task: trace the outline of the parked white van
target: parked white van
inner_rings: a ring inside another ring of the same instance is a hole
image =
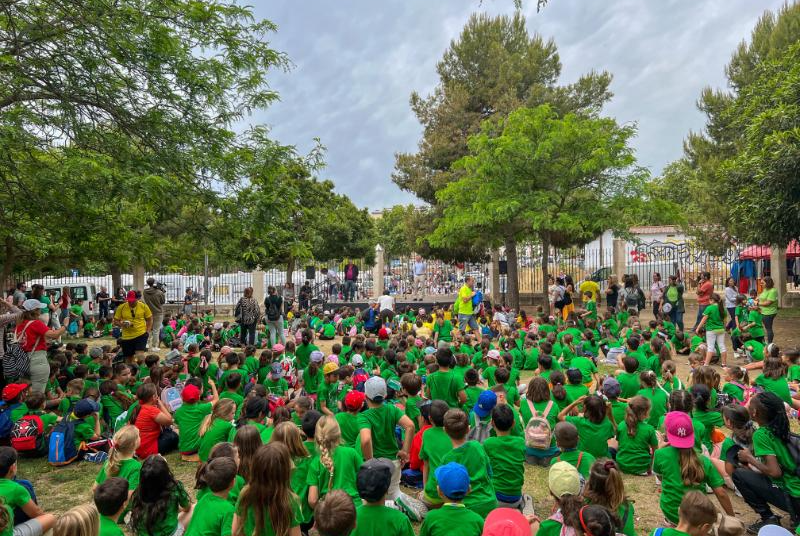
[[[54,293],[52,299],[56,304],[60,299],[63,286],[69,287],[71,299],[73,303],[79,300],[84,300],[82,305],[84,313],[90,318],[96,315],[97,306],[96,299],[97,288],[94,282],[77,282],[54,278],[47,278],[28,281],[27,284],[29,289],[33,284],[40,284],[44,286],[46,294]]]

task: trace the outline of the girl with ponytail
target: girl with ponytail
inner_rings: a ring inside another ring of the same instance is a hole
[[[206,462],[212,447],[218,443],[227,441],[230,431],[233,427],[232,423],[236,409],[236,403],[231,399],[220,399],[218,403],[214,406],[212,412],[204,418],[199,431],[200,441],[198,455],[201,461]]]
[[[721,358],[721,366],[726,368],[727,364],[726,333],[725,328],[727,312],[723,302],[719,294],[713,293],[710,297],[710,303],[703,311],[701,320],[694,330],[696,334],[703,328],[705,328],[706,340],[706,350],[705,365],[708,366],[715,355],[718,348]]]
[[[641,396],[648,399],[651,403],[650,414],[647,422],[654,427],[658,426],[661,419],[667,412],[668,394],[658,383],[657,375],[653,371],[649,370],[640,374],[640,385],[641,389],[637,392],[637,396]]]
[[[207,494],[212,493],[206,481],[206,468],[211,461],[218,458],[229,458],[235,462],[238,471],[239,463],[239,456],[237,448],[231,442],[222,442],[214,446],[209,455],[208,461],[200,464],[195,474],[195,494],[198,502]],[[241,492],[246,482],[238,473],[235,478],[234,485],[228,495],[228,501],[235,505]]]
[[[363,461],[361,454],[351,447],[341,445],[341,431],[338,423],[334,417],[328,416],[322,416],[317,423],[315,433],[315,442],[319,455],[310,464],[308,476],[308,482],[314,482],[309,486],[308,497],[309,505],[313,508],[331,490],[340,489],[350,495],[356,505],[361,504],[356,484],[356,478]]]
[[[139,485],[141,464],[138,460],[134,459],[134,453],[139,448],[140,440],[139,431],[134,425],[125,425],[113,435],[113,445],[109,452],[108,460],[98,474],[93,485],[93,490],[108,478],[117,477],[125,479],[129,484],[129,498]]]
[[[614,461],[607,459],[600,459],[593,464],[584,491],[584,497],[588,504],[602,506],[608,510],[615,526],[621,529],[613,532],[619,532],[628,536],[636,536],[634,525],[635,516],[633,502],[626,497],[621,470]]]
[[[791,525],[795,527],[800,521],[800,479],[797,475],[797,463],[786,446],[790,439],[790,427],[785,405],[783,400],[772,392],[763,392],[751,399],[749,408],[752,418],[760,426],[753,434],[753,449],[742,449],[738,454],[739,461],[746,465],[734,470],[732,480],[747,503],[762,519],[748,528],[748,532],[754,533],[767,524],[780,524],[780,519],[771,510],[770,505],[791,513]]]
[[[618,449],[616,459],[622,471],[628,474],[645,475],[650,473],[652,461],[652,451],[659,445],[655,429],[648,421],[651,405],[650,400],[640,396],[636,396],[628,400],[624,422],[620,423],[617,428]]]

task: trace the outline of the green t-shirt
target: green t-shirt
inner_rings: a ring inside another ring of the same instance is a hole
[[[124,536],[123,532],[116,521],[107,516],[101,515],[100,517],[99,532],[99,536]]]
[[[401,511],[387,507],[383,503],[374,505],[364,504],[358,507],[356,511],[356,527],[350,536],[373,536],[379,534],[383,536],[414,536],[414,531],[410,521]]]
[[[755,324],[747,330],[750,335],[755,338],[764,337],[765,333],[762,314],[759,310],[754,309],[749,312],[747,319],[747,324]]]
[[[468,412],[472,410],[474,406],[477,402],[480,395],[484,390],[483,388],[476,386],[470,386],[465,388],[465,393],[467,397],[467,400],[463,407],[464,411]]]
[[[208,493],[200,499],[195,507],[191,520],[185,532],[185,536],[230,536],[232,532],[232,524],[235,507],[230,501],[217,496],[212,493]]]
[[[138,488],[140,478],[141,462],[134,459],[124,459],[119,462],[118,466],[119,470],[116,476],[129,482],[129,491],[133,491]],[[98,485],[103,483],[108,477],[107,473],[108,463],[107,461],[96,477],[95,481]]]
[[[268,371],[265,379],[261,382],[269,394],[277,395],[281,397],[285,396],[289,389],[287,381],[282,377],[276,380],[271,379],[268,374],[270,372]]]
[[[578,430],[579,438],[578,449],[583,450],[591,454],[596,458],[609,457],[607,441],[615,436],[615,430],[612,423],[608,418],[604,418],[600,423],[593,423],[583,416],[567,416],[565,420],[575,425]]]
[[[315,485],[318,489],[319,497],[323,497],[332,489],[339,489],[344,491],[353,499],[356,506],[361,504],[356,483],[356,478],[363,461],[361,454],[351,447],[341,445],[335,449],[332,458],[334,470],[332,485],[329,489],[330,473],[323,464],[319,456],[316,456],[310,464],[306,481],[309,487]]]
[[[246,482],[242,476],[237,474],[234,481],[234,485],[228,493],[227,500],[230,504],[235,506],[237,502],[242,490],[245,486]],[[195,496],[198,502],[208,495],[214,495],[207,486],[196,490]]]
[[[95,435],[95,418],[96,414],[92,414],[82,419],[75,420],[74,435],[74,441],[76,448],[79,448],[81,443],[90,442]]]
[[[575,368],[581,371],[582,377],[582,383],[590,383],[593,379],[593,374],[596,374],[598,370],[596,366],[592,360],[582,356],[577,356],[572,359],[570,366],[571,368]]]
[[[663,390],[657,387],[656,389],[648,388],[640,389],[637,393],[637,395],[649,399],[651,403],[651,408],[648,422],[651,426],[656,427],[658,426],[662,416],[663,416],[667,413],[668,397],[667,393]]]
[[[0,497],[2,497],[9,514],[9,525],[0,535],[1,536],[12,536],[14,524],[14,509],[21,508],[32,499],[27,489],[18,483],[12,480],[4,478],[0,478]]]
[[[640,382],[640,376],[638,372],[631,373],[623,372],[615,377],[619,381],[621,390],[620,398],[627,399],[635,396],[641,387]]]
[[[753,435],[753,454],[761,459],[763,464],[765,456],[775,456],[782,470],[782,476],[776,479],[772,479],[774,483],[793,497],[800,497],[800,478],[795,473],[797,464],[789,452],[785,444],[766,427],[760,427]]]
[[[567,394],[567,398],[574,401],[581,397],[589,394],[589,388],[582,384],[565,384],[564,388]]]
[[[304,368],[303,377],[304,390],[309,394],[317,394],[320,387],[324,382],[324,376],[322,371],[322,367],[318,367],[316,374],[312,374],[309,367]]]
[[[333,414],[339,412],[338,401],[337,382],[329,383],[323,380],[320,384],[317,391],[317,400],[319,405],[324,401],[327,407]]]
[[[10,410],[10,416],[12,423],[17,421],[24,416],[28,414],[29,409],[25,403],[21,403],[15,408]]]
[[[790,405],[792,404],[791,392],[786,377],[773,378],[769,378],[762,374],[756,378],[755,383],[758,386],[762,387],[766,391],[773,393],[786,403]]]
[[[592,464],[594,463],[596,459],[592,454],[575,449],[571,449],[566,451],[562,451],[558,456],[552,458],[550,462],[551,466],[559,461],[563,461],[569,463],[574,466],[585,479],[589,478]]]
[[[778,294],[776,288],[769,289],[764,289],[758,297],[759,302],[768,301],[773,302],[767,306],[760,306],[761,312],[764,315],[773,315],[777,314],[778,306],[777,299],[778,301]]]
[[[411,419],[415,427],[415,431],[419,431],[419,426],[418,417],[422,414],[417,404],[422,401],[422,398],[418,396],[413,397],[408,397],[405,402],[405,415]]]
[[[750,340],[744,343],[744,348],[748,351],[750,356],[753,361],[763,361],[765,356],[764,355],[764,344],[755,340]]]
[[[184,403],[174,412],[174,420],[179,428],[179,451],[183,453],[192,453],[198,450],[200,443],[199,430],[204,419],[207,415],[211,414],[212,408],[212,403],[201,403],[188,404]]]
[[[468,441],[462,445],[446,452],[441,461],[443,465],[452,462],[459,463],[466,468],[470,476],[471,492],[464,498],[463,505],[481,515],[484,519],[490,511],[497,507],[492,470],[488,457],[482,445],[475,441]],[[436,480],[435,474],[428,473],[429,480]]]
[[[426,389],[429,394],[429,400],[441,400],[447,403],[450,408],[459,408],[458,393],[464,389],[463,383],[459,381],[452,371],[442,372],[444,371],[437,371],[427,376],[426,383]]]
[[[524,479],[525,449],[525,441],[522,437],[508,436],[489,437],[484,441],[483,446],[490,463],[492,471],[492,479],[495,491],[510,496],[520,496]]]
[[[653,529],[649,536],[689,536],[689,534],[678,530],[673,528],[662,528],[660,529]],[[660,530],[661,531],[658,535],[656,532]]]
[[[445,536],[455,533],[454,528],[457,527],[457,532],[459,536],[479,536],[483,533],[484,518],[468,508],[464,504],[446,503],[440,508],[429,512],[425,518],[420,528],[419,536]]]
[[[722,308],[722,313],[720,313],[720,307],[715,304],[707,306],[704,310],[703,314],[707,319],[705,326],[707,331],[712,332],[719,332],[724,330],[726,314],[724,308]]]
[[[726,394],[740,402],[744,401],[744,390],[741,386],[730,383],[725,383],[722,388],[721,391]]]
[[[273,428],[265,426],[264,424],[255,420],[249,420],[242,425],[238,424],[232,427],[229,433],[227,441],[233,444],[239,426],[243,426],[247,425],[256,427],[263,443],[266,444],[268,443],[274,430]]]
[[[255,521],[255,511],[249,508],[245,513],[242,509],[239,500],[235,508],[236,513],[244,519],[244,527],[243,534],[250,536],[275,536],[269,516],[268,508],[264,504],[264,531],[260,534],[255,533],[256,524]],[[292,505],[292,511],[293,513],[290,527],[295,527],[301,525],[301,508],[298,502],[294,501]]]
[[[473,315],[474,313],[473,305],[471,295],[473,294],[473,290],[466,285],[463,285],[460,289],[458,295],[458,315]],[[468,299],[465,303],[464,299]]]
[[[611,401],[612,415],[614,418],[614,422],[618,424],[624,421],[627,409],[627,403],[622,402],[618,400]]]
[[[301,344],[297,346],[295,353],[295,364],[297,369],[303,369],[307,368],[310,362],[310,354],[314,351],[318,351],[319,349],[316,345],[312,344],[306,345],[301,343]]]
[[[425,490],[426,498],[435,500],[432,502],[438,502],[439,498],[437,489],[435,479],[430,476],[442,463],[443,456],[452,449],[452,443],[442,427],[433,426],[422,433],[422,443],[419,455],[420,459],[427,462],[429,476],[426,483]]]
[[[176,482],[177,486],[173,491],[166,506],[166,513],[163,519],[152,528],[152,530],[148,530],[144,524],[140,525],[137,532],[139,536],[172,536],[176,531],[178,524],[178,508],[187,508],[190,503],[190,499],[181,482]]]
[[[705,476],[704,480],[698,484],[688,487],[684,485],[681,472],[680,450],[668,445],[655,451],[653,471],[661,477],[662,489],[660,501],[660,507],[667,520],[673,523],[678,523],[678,511],[682,498],[687,491],[695,490],[704,493],[707,485],[713,489],[724,486],[723,479],[707,457],[700,455],[698,457],[703,467]]]
[[[222,442],[226,442],[230,431],[233,427],[231,422],[221,419],[215,418],[207,431],[200,439],[198,450],[198,455],[201,461],[207,461],[212,448],[218,443]]]
[[[649,472],[651,465],[651,449],[657,448],[658,444],[655,428],[648,423],[642,422],[637,425],[636,431],[633,437],[629,435],[627,423],[623,420],[617,429],[617,439],[619,443],[616,460],[624,473],[639,475]]]
[[[448,320],[444,320],[441,327],[438,322],[434,323],[433,330],[433,334],[438,334],[438,341],[452,342],[452,338],[453,324]]]
[[[383,404],[380,406],[369,409],[361,413],[358,417],[358,422],[359,430],[370,429],[372,436],[372,443],[373,457],[378,458],[382,457],[394,460],[397,456],[398,448],[395,433],[395,426],[405,414],[398,408],[389,404]]]
[[[348,446],[355,448],[359,443],[359,433],[358,414],[354,414],[346,412],[340,412],[335,415],[336,420],[339,425],[341,432],[342,444]]]

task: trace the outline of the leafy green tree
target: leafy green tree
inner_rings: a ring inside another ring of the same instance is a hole
[[[394,258],[411,255],[415,248],[412,224],[416,208],[412,205],[395,205],[383,211],[381,215],[374,221],[379,243],[384,247],[386,260]]]
[[[549,245],[563,246],[588,242],[607,229],[623,229],[626,225],[626,210],[640,195],[647,174],[635,165],[635,157],[629,142],[635,133],[634,126],[618,126],[613,119],[588,117],[577,114],[559,115],[551,106],[544,105],[534,108],[520,108],[503,121],[486,121],[480,133],[469,139],[470,154],[453,165],[463,172],[461,177],[440,191],[437,198],[443,207],[443,217],[430,239],[435,244],[485,237],[504,244],[509,261],[509,302],[513,308],[519,305],[518,287],[511,269],[516,249],[508,249],[515,240],[533,239],[543,244],[542,265],[544,280],[548,277]]]

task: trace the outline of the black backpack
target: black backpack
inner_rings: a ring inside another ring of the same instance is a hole
[[[280,318],[281,314],[280,306],[281,298],[275,297],[277,299],[273,299],[273,296],[268,296],[265,301],[266,312],[266,316],[267,320],[271,321],[275,321]]]

